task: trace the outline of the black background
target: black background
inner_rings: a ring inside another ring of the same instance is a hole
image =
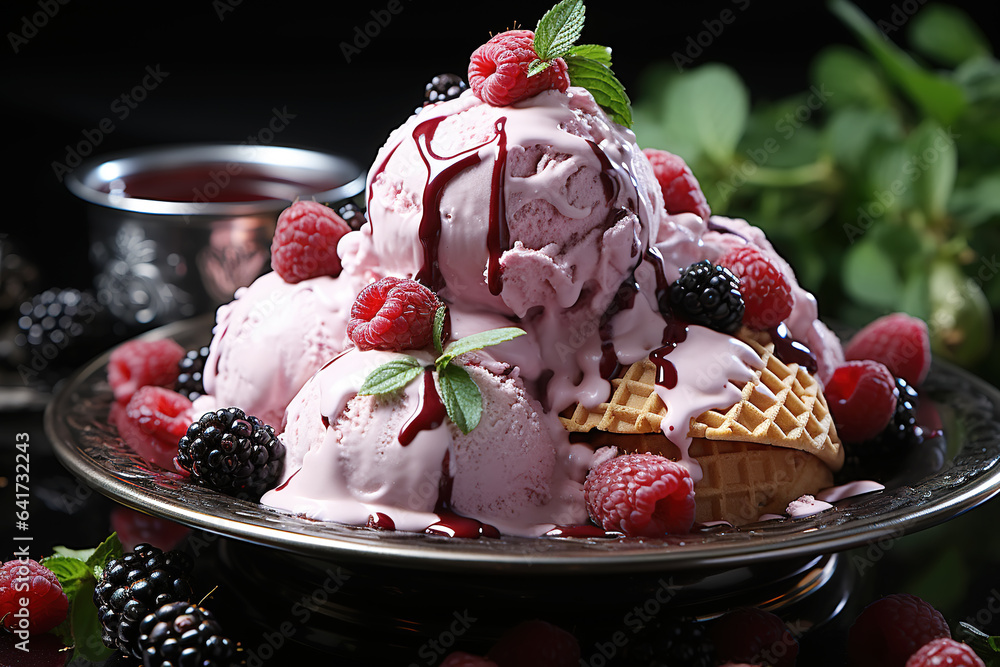
[[[41,267],[48,286],[89,286],[84,211],[53,173],[53,163],[66,163],[68,152],[110,116],[116,129],[102,136],[94,154],[163,143],[198,141],[242,142],[268,124],[275,108],[295,116],[273,142],[343,153],[366,166],[386,136],[421,101],[424,83],[437,72],[466,72],[468,54],[492,34],[517,25],[533,28],[548,2],[480,2],[396,0],[399,14],[385,12],[389,1],[308,3],[241,0],[203,0],[199,2],[100,2],[37,0],[4,3],[0,52],[0,94],[5,206],[0,226]],[[583,41],[610,45],[614,50],[616,71],[634,98],[640,97],[639,75],[652,60],[668,60],[728,9],[736,18],[711,40],[695,64],[720,60],[734,67],[747,80],[756,99],[776,97],[806,88],[810,61],[821,48],[833,42],[856,43],[822,2],[784,3],[747,0],[678,3],[590,0]],[[142,81],[148,66],[169,74],[124,120],[118,120],[114,101]],[[872,19],[890,21],[923,8],[917,0],[858,3]],[[998,3],[955,3],[971,13],[998,49]],[[343,50],[373,19],[373,11],[391,19],[347,63]],[[28,22],[45,23],[14,52],[11,34],[32,35]],[[45,6],[59,9],[51,18],[42,13]],[[905,30],[891,34],[898,42]]]

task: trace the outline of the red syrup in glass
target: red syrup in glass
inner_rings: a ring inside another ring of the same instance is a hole
[[[318,176],[314,178],[283,178],[277,175],[274,167],[263,168],[252,165],[220,162],[146,171],[139,173],[124,175],[113,181],[116,193],[121,185],[125,197],[159,201],[209,203],[225,203],[273,200],[293,200],[298,197],[326,191],[344,185],[340,180]],[[106,192],[111,192],[111,184],[106,184],[101,188]]]

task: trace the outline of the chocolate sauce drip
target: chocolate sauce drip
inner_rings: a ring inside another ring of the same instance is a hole
[[[439,521],[429,526],[424,530],[425,534],[453,537],[471,538],[473,539],[481,537],[494,538],[500,538],[500,532],[494,527],[469,518],[450,513],[439,515]]]
[[[611,203],[616,200],[620,192],[620,185],[615,168],[610,160],[597,143],[591,140],[586,141],[601,164],[601,174],[600,178],[604,190],[604,194],[607,202]]]
[[[675,349],[677,345],[685,341],[688,331],[686,323],[677,320],[667,316],[665,320],[665,325],[661,341],[661,347],[651,352],[649,358],[657,367],[656,384],[669,389],[676,388],[678,381],[677,367],[665,357]]]
[[[743,235],[721,224],[710,217],[706,222],[708,230],[720,233],[730,234],[744,240],[749,244],[754,244],[751,240]]]
[[[487,245],[489,253],[489,260],[487,268],[487,284],[492,295],[499,295],[502,290],[502,279],[500,265],[502,253],[509,249],[509,229],[505,209],[505,179],[507,154],[505,124],[506,118],[501,117],[495,125],[497,140],[497,157],[493,165],[490,201],[489,232],[487,238]]]
[[[818,369],[817,359],[810,349],[802,343],[793,339],[786,325],[782,323],[768,332],[774,345],[774,352],[778,359],[787,364],[795,363],[807,370],[811,374],[815,374]]]
[[[621,533],[607,531],[595,525],[585,524],[587,525],[561,526],[557,526],[545,533],[544,535],[550,537],[594,538],[616,538],[621,536]]]
[[[382,530],[395,530],[395,525],[393,520],[387,515],[381,512],[377,512],[369,516],[367,527]]]
[[[277,487],[276,486],[275,491],[280,491],[287,487],[287,486],[296,475],[300,472],[301,468],[290,475],[288,479]]]
[[[423,264],[414,278],[436,291],[440,290],[444,284],[440,271],[438,254],[441,229],[440,202],[444,188],[457,174],[480,161],[478,151],[483,146],[477,146],[451,156],[441,156],[434,152],[430,146],[437,128],[448,116],[441,116],[421,123],[414,129],[412,135],[421,158],[427,169],[427,176],[422,196],[422,209],[418,235],[423,251]]]
[[[446,416],[446,409],[437,392],[431,370],[425,370],[423,374],[424,387],[417,410],[400,431],[398,435],[398,440],[403,447],[409,445],[419,432],[425,430],[433,430],[442,424]]]
[[[495,125],[497,134],[488,141],[450,156],[442,156],[432,151],[431,144],[438,127],[448,116],[439,116],[417,124],[411,135],[427,171],[421,204],[421,219],[417,230],[423,253],[423,263],[414,278],[437,292],[444,286],[438,258],[441,229],[440,203],[444,188],[458,173],[480,162],[479,150],[496,141],[498,149],[493,171],[493,185],[491,195],[490,228],[488,243],[490,258],[488,269],[490,288],[499,294],[499,256],[508,249],[509,235],[504,208],[503,180],[505,175],[506,147],[505,116],[498,119]],[[383,172],[399,145],[396,145],[374,170],[371,178],[372,182]],[[372,191],[368,191],[368,210],[371,210]],[[372,233],[376,231],[373,224]]]
[[[654,276],[656,281],[655,296],[660,312],[666,317],[670,317],[669,298],[669,291],[670,283],[665,274],[664,262],[661,254],[656,247],[652,246],[647,248],[645,259],[648,263],[652,264],[654,269]]]
[[[439,514],[447,512],[450,507],[454,480],[450,473],[450,451],[446,451],[442,461],[441,477],[439,483],[438,497],[435,506],[435,512]]]

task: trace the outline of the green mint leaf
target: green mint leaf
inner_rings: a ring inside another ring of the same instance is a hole
[[[570,54],[566,58],[571,84],[586,88],[593,96],[599,105],[603,107],[613,120],[626,127],[632,127],[632,115],[630,101],[621,83],[607,66],[598,61],[592,59]]]
[[[75,653],[87,660],[94,662],[106,661],[115,651],[106,647],[101,640],[101,625],[98,619],[97,607],[93,602],[95,582],[91,581],[80,588],[75,597],[70,604],[69,619]]]
[[[94,581],[93,570],[83,561],[74,557],[56,555],[42,559],[40,563],[55,574],[68,598],[72,600],[76,595],[80,588],[89,581]]]
[[[435,349],[439,355],[443,352],[442,346],[443,344],[443,329],[447,310],[445,306],[440,306],[435,313],[433,323],[433,341]]]
[[[77,559],[81,561],[86,562],[95,551],[97,549],[89,549],[77,550],[62,546],[55,546],[53,549],[53,555]]]
[[[482,411],[482,396],[478,387],[464,368],[458,365],[447,365],[439,371],[438,382],[441,393],[441,398],[450,419],[463,433],[467,434],[477,426],[480,420]]]
[[[583,27],[585,18],[585,8],[583,0],[562,0],[546,13],[539,21],[535,31],[534,44],[535,52],[540,59],[545,60],[564,56],[579,37]]]
[[[534,76],[548,69],[552,62],[551,60],[546,60],[536,59],[529,65],[528,76]]]
[[[572,55],[590,59],[601,63],[611,69],[612,63],[612,51],[610,47],[594,44],[574,45],[569,51],[567,55]]]
[[[109,561],[123,557],[124,552],[123,547],[116,533],[112,533],[109,537],[102,542],[97,548],[93,550],[86,560],[86,565],[92,569],[96,579],[100,579],[104,568]]]
[[[389,393],[403,387],[418,376],[423,370],[418,360],[412,357],[406,357],[388,362],[373,370],[365,379],[358,393],[360,395],[376,395]]]
[[[465,353],[496,345],[526,334],[525,330],[515,327],[507,327],[485,331],[464,337],[449,344],[442,354],[435,362],[436,367],[440,370],[447,366],[453,359]]]

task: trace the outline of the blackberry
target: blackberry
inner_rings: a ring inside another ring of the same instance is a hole
[[[714,265],[707,259],[692,265],[681,271],[681,277],[669,287],[669,296],[670,304],[677,315],[693,324],[702,325],[724,333],[732,333],[740,327],[744,312],[744,303],[739,287],[739,279],[726,267]]]
[[[132,552],[110,562],[106,565],[94,591],[94,602],[98,609],[98,618],[102,626],[102,640],[106,646],[141,659],[142,655],[139,646],[139,624],[148,614],[167,603],[190,600],[192,593],[189,577],[194,564],[186,554],[176,551],[164,552],[147,544],[139,544]]]
[[[188,351],[178,365],[179,374],[175,383],[175,391],[194,401],[205,393],[203,382],[203,375],[205,364],[209,354],[209,346],[203,346],[198,349]]]
[[[424,106],[453,99],[457,97],[468,88],[466,83],[461,76],[455,74],[448,73],[435,76],[425,86],[425,96]]]
[[[366,220],[365,219],[364,213],[360,207],[352,201],[349,201],[336,209],[338,214],[354,231],[359,230]]]
[[[222,629],[211,612],[199,606],[183,602],[174,602],[162,606],[145,617],[139,625],[139,640],[145,667],[177,667],[190,665],[200,667],[230,667],[246,664],[238,644],[222,634]]]
[[[17,331],[14,338],[16,344],[34,361],[42,359],[47,370],[77,367],[106,347],[107,321],[103,308],[89,291],[53,288],[47,290],[20,304],[17,320]]]
[[[644,628],[636,638],[625,647],[620,664],[632,667],[713,667],[716,663],[714,646],[708,638],[707,633],[702,624],[684,619],[665,618],[655,620]]]
[[[276,482],[281,472],[285,453],[284,445],[276,437],[272,427],[234,407],[230,407],[205,414],[190,425],[186,434],[179,440],[177,461],[181,467],[190,472],[196,481],[208,487],[230,495],[251,497],[257,499]]]
[[[919,396],[917,392],[907,381],[900,377],[896,377],[894,393],[897,399],[896,408],[892,418],[880,437],[884,442],[901,446],[908,446],[918,444],[920,440],[916,424],[916,411],[918,406]]]
[[[895,462],[899,454],[919,444],[922,440],[920,429],[916,425],[916,411],[919,397],[917,391],[902,378],[896,377],[894,391],[897,401],[894,413],[885,429],[876,437],[864,442],[845,444],[846,455],[857,457],[859,462],[869,463],[874,459],[884,459]]]

